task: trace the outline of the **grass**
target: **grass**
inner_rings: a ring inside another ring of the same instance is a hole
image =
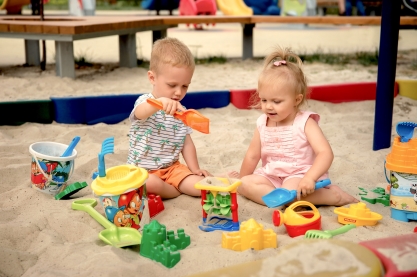
[[[208,64],[212,63],[223,64],[227,62],[227,58],[223,56],[210,56],[206,58],[196,58],[195,61],[196,64]]]
[[[131,10],[133,9],[142,10],[141,5],[142,0],[96,0],[96,10]],[[68,10],[68,0],[49,0],[47,4],[44,5],[45,10]],[[25,5],[24,9],[29,9],[29,7]],[[0,6],[3,1],[4,0],[0,0]]]
[[[74,62],[77,69],[86,68],[86,67],[90,67],[94,66],[94,64],[91,60],[87,52],[82,52],[74,57]]]
[[[195,63],[198,64],[212,64],[214,63],[219,64],[223,64],[227,62],[228,60],[226,57],[222,56],[210,56],[206,58],[195,58]],[[146,61],[142,59],[137,59],[137,66],[139,67],[148,69],[149,67],[149,61]]]
[[[378,59],[379,53],[377,49],[373,52],[362,52],[362,51],[354,53],[349,54],[333,53],[325,53],[319,48],[317,51],[311,54],[300,54],[300,58],[305,62],[309,62],[312,63],[316,62],[328,64],[333,65],[344,65],[348,64],[357,63],[364,66],[372,66],[378,64]]]

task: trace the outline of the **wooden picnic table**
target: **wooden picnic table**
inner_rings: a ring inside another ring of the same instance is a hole
[[[25,47],[26,63],[30,65],[39,65],[40,57],[39,44],[39,40],[51,40],[55,41],[56,55],[56,76],[75,78],[74,59],[74,52],[73,41],[106,36],[119,35],[119,62],[121,67],[127,67],[131,68],[137,66],[136,47],[136,33],[143,31],[152,31],[154,41],[162,37],[166,37],[167,28],[178,27],[174,24],[165,24],[160,17],[146,17],[146,19],[134,16],[108,16],[104,17],[96,16],[85,17],[59,16],[47,16],[43,22],[38,16],[0,16],[0,37],[19,38],[25,40]]]
[[[256,24],[266,23],[289,24],[299,23],[306,24],[330,24],[381,25],[381,17],[374,16],[360,17],[353,16],[349,17],[327,16],[294,17],[268,16],[137,16],[87,16],[83,17],[67,16],[47,16],[43,22],[36,16],[0,16],[0,37],[16,38],[25,39],[25,50],[26,62],[30,65],[39,65],[40,57],[38,40],[54,40],[56,49],[56,76],[75,78],[73,41],[115,35],[119,35],[119,61],[121,67],[136,67],[137,60],[136,55],[136,41],[135,36],[136,32],[147,31],[153,31],[153,41],[167,36],[167,29],[176,27],[180,24],[207,24],[238,23],[242,25],[242,38],[243,44],[242,59],[253,58],[253,30]],[[401,17],[400,26],[417,26],[417,17]]]

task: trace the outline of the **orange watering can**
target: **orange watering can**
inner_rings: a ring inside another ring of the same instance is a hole
[[[197,111],[193,109],[189,109],[185,111],[177,111],[174,115],[174,117],[180,120],[186,125],[200,132],[207,134],[209,133],[209,119],[201,114]],[[157,108],[162,109],[163,107],[162,103],[159,101],[155,99],[148,98],[147,101],[149,104]]]

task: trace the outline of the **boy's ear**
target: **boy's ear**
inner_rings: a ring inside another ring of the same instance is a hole
[[[149,70],[147,73],[148,77],[148,79],[153,86],[155,82],[155,75],[153,71]]]

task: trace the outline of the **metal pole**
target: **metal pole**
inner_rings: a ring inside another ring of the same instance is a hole
[[[391,143],[391,134],[393,110],[395,80],[399,33],[401,1],[391,0],[382,0],[382,9],[380,39],[378,67],[375,112],[374,127],[373,150],[377,150],[390,147]]]
[[[42,71],[44,71],[46,68],[46,47],[45,40],[42,40],[42,60],[40,66]],[[40,20],[43,21],[44,21],[44,5],[43,0],[39,0],[40,2]]]

